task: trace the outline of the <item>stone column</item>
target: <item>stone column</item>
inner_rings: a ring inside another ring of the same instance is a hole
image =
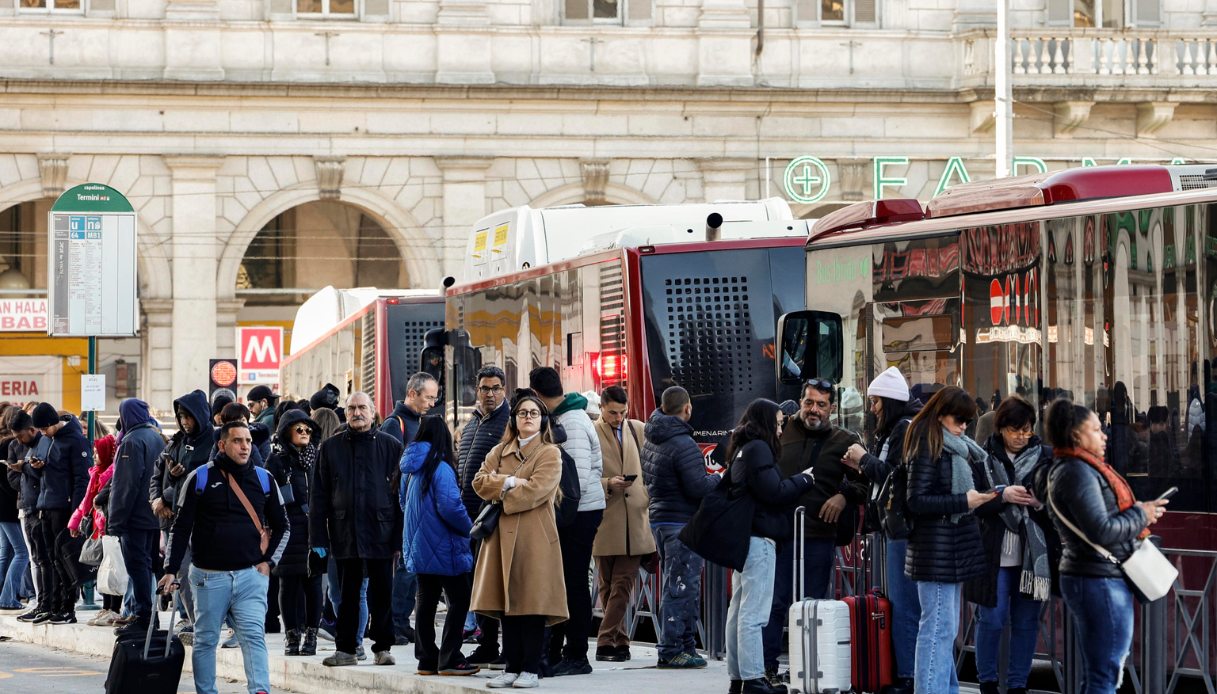
[[[706,202],[749,199],[747,185],[749,175],[756,171],[758,166],[755,161],[731,159],[710,159],[698,161],[699,167],[702,171],[704,198]]]
[[[475,222],[488,213],[486,193],[486,171],[493,162],[491,158],[459,157],[437,157],[435,160],[443,175],[442,208],[443,239],[441,248],[437,250],[438,259],[442,260],[443,275],[459,277],[468,236]],[[416,284],[419,278],[410,278],[412,284]]]
[[[192,156],[166,156],[165,162],[171,172],[172,220],[172,317],[171,332],[172,394],[177,397],[206,383],[208,360],[217,356],[217,272],[219,255],[217,238],[217,171],[223,161],[222,157]],[[231,296],[232,287],[225,289],[224,296]]]
[[[170,411],[174,397],[172,376],[173,370],[172,299],[152,298],[140,300],[145,324],[141,333],[141,345],[142,363],[140,367],[140,382],[138,391],[151,406],[162,411]]]

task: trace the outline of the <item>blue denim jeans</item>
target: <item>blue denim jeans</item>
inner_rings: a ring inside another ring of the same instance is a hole
[[[328,559],[327,570],[328,594],[336,617],[338,613],[342,602],[337,563],[331,554]],[[368,582],[366,578],[362,582],[360,594],[360,618],[357,630],[356,641],[357,647],[362,646],[364,637],[369,619],[367,600],[367,592]]]
[[[773,598],[768,622],[763,631],[765,671],[777,672],[784,643],[784,630],[789,610],[794,600],[793,573],[795,550],[792,542],[783,542],[776,555]],[[832,539],[818,538],[808,538],[804,550],[804,576],[803,597],[815,599],[831,599],[833,573],[836,557],[836,548]]]
[[[735,571],[732,575],[732,592],[726,625],[726,653],[728,672],[731,680],[754,680],[764,676],[765,670],[762,630],[769,621],[773,595],[776,558],[776,546],[773,540],[751,536],[748,553],[743,572]]]
[[[1039,619],[1043,603],[1026,597],[1018,591],[1022,567],[1003,567],[998,570],[996,604],[993,608],[977,606],[979,617],[975,640],[977,670],[979,682],[999,682],[999,653],[1002,634],[1007,622],[1012,626],[1006,684],[1007,689],[1026,687],[1038,638]]]
[[[231,616],[242,653],[248,690],[252,694],[261,691],[270,692],[268,655],[264,633],[269,577],[263,575],[253,568],[236,571],[208,571],[193,565],[189,571],[193,591],[195,620],[192,660],[194,683],[198,694],[217,694],[215,653],[219,640],[221,626],[227,616]]]
[[[960,694],[955,663],[954,645],[960,617],[962,584],[954,583],[916,582],[921,608],[921,615],[916,642],[914,681],[916,694]]]
[[[914,679],[916,647],[921,611],[921,604],[916,583],[904,573],[907,548],[907,540],[886,539],[886,565],[887,595],[892,605],[893,613],[892,636],[894,657],[897,677],[903,679]]]
[[[153,562],[159,558],[159,530],[130,530],[119,537],[125,568],[129,577],[128,585],[132,600],[133,613],[141,624],[146,624],[150,620],[153,608],[153,592],[155,580],[153,570]]]
[[[410,621],[415,609],[418,586],[416,575],[407,569],[403,558],[398,559],[394,568],[392,591],[392,607],[394,631],[396,636],[404,636],[411,627]],[[363,592],[363,601],[366,605],[366,585]]]
[[[677,524],[652,525],[652,530],[661,559],[663,584],[660,611],[662,626],[657,648],[660,660],[669,661],[682,653],[696,653],[697,626],[700,610],[701,573],[704,565],[704,560],[679,540],[678,536],[684,526]]]
[[[0,523],[0,608],[14,608],[22,606],[17,599],[24,596],[26,571],[29,564],[30,557],[23,538],[21,527],[18,521]]]
[[[1120,686],[1125,661],[1131,648],[1135,605],[1132,593],[1122,578],[1105,578],[1062,575],[1060,581],[1063,597],[1077,630],[1083,658],[1083,679],[1082,694],[1114,694]]]

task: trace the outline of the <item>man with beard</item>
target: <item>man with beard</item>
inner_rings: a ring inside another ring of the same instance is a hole
[[[795,504],[806,507],[803,595],[815,599],[830,598],[835,557],[837,525],[847,507],[856,513],[856,506],[867,499],[867,486],[860,474],[841,463],[842,459],[851,445],[858,442],[856,435],[831,425],[835,391],[832,382],[821,379],[811,379],[805,383],[797,416],[789,419],[781,434],[782,450],[778,465],[784,478],[813,467],[814,484]],[[777,554],[774,592],[770,619],[763,632],[765,666],[768,678],[776,677],[781,650],[783,629],[793,597],[792,567],[795,553],[792,543],[783,543]]]
[[[360,618],[360,594],[365,577],[367,581],[367,602],[371,628],[368,634],[373,640],[374,664],[394,666],[390,650],[394,643],[391,607],[393,563],[400,552],[403,532],[403,515],[398,500],[399,462],[403,448],[395,438],[373,429],[374,407],[366,393],[356,392],[348,400],[346,410],[348,429],[321,443],[310,496],[310,540],[314,551],[323,559],[332,552],[338,568],[340,593],[335,654],[322,661],[325,666],[356,666],[357,631]]]

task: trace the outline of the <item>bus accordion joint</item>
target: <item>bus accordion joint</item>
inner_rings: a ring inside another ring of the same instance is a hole
[[[925,218],[925,213],[920,202],[915,199],[900,198],[855,203],[834,211],[817,221],[813,227],[810,235],[811,241],[829,234],[851,230],[859,230],[874,226],[898,222],[919,221]]]

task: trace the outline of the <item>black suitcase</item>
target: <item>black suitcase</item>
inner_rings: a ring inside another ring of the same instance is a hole
[[[159,620],[154,614],[144,638],[130,635],[116,639],[105,685],[105,694],[177,694],[184,663],[185,650],[177,636],[168,631],[156,630]]]

